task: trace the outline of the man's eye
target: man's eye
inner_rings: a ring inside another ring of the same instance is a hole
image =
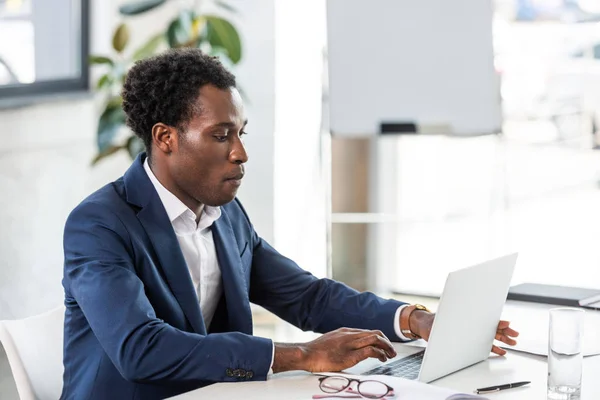
[[[245,131],[241,131],[239,135],[240,137],[248,134],[249,133]]]
[[[215,136],[216,140],[219,142],[225,142],[227,140],[227,136]]]

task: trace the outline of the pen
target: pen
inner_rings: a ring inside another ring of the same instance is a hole
[[[476,389],[476,393],[478,394],[482,394],[494,392],[503,390],[508,389],[520,387],[526,385],[530,383],[530,381],[522,381],[524,382],[519,382],[500,385]]]

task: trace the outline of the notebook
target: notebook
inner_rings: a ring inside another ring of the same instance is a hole
[[[528,283],[524,283],[510,288],[507,299],[512,300],[533,302],[559,305],[577,307],[595,307],[600,301],[600,290],[596,289],[590,289],[551,285]]]
[[[404,400],[402,399],[415,400],[490,400],[489,398],[474,394],[466,393],[462,393],[449,389],[402,378],[384,375],[376,375],[368,376],[334,373],[322,373],[317,376],[330,375],[341,375],[361,380],[369,379],[376,380],[386,383],[394,389],[395,397],[390,397],[391,399]],[[344,396],[342,393],[340,396]]]

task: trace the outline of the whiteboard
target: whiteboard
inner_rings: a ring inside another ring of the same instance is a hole
[[[415,123],[420,132],[462,135],[476,135],[500,132],[501,125],[500,78],[494,70],[492,32],[492,5],[490,0],[327,0],[330,129],[334,135],[365,136],[379,134],[381,123]]]

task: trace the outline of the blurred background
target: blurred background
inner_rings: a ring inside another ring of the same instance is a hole
[[[249,119],[247,143],[250,159],[240,196],[259,234],[309,272],[343,281],[353,287],[400,298],[410,295],[440,296],[447,272],[513,251],[521,252],[513,283],[534,282],[600,288],[600,127],[600,2],[596,0],[462,0],[454,2],[372,0],[368,2],[326,0],[0,0],[0,315],[0,320],[22,318],[49,310],[62,302],[62,232],[67,215],[88,194],[122,175],[142,147],[125,127],[118,94],[123,76],[134,61],[171,47],[195,46],[220,57],[237,75]],[[256,309],[256,333],[289,340],[298,333]],[[485,130],[446,125],[451,104],[463,104],[472,117],[488,123]],[[399,123],[390,134],[381,134],[383,122]],[[416,125],[418,134],[399,134],[407,125]],[[369,125],[368,116],[379,113],[383,119]],[[0,398],[2,380],[11,374],[0,366]],[[409,85],[412,78],[424,86]]]

